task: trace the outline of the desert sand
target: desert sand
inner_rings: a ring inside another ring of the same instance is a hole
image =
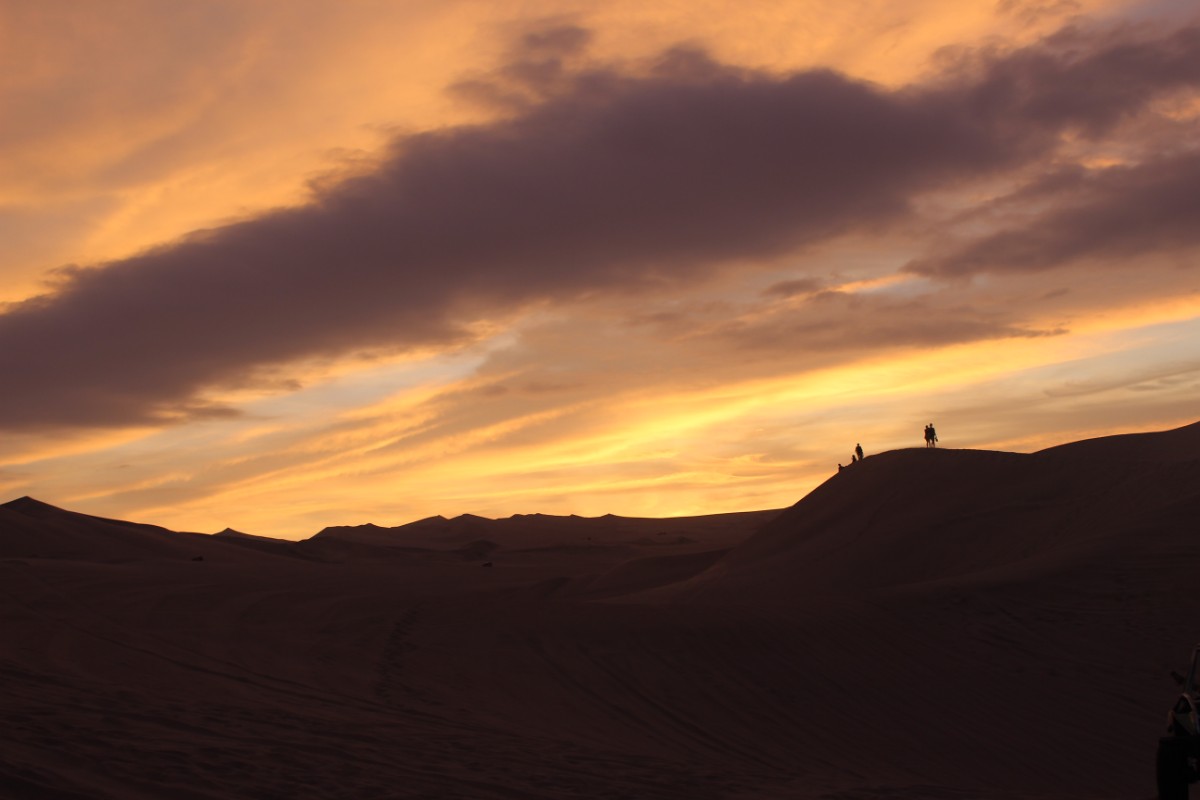
[[[831,800],[1146,798],[1154,795],[1153,752],[1175,690],[1167,671],[1183,666],[1200,632],[1200,434],[1199,423],[1176,431],[1100,438],[1035,453],[910,449],[877,454],[837,474],[789,509],[671,520],[522,516],[501,520],[437,517],[394,528],[347,525],[293,543],[227,531],[209,536],[91,517],[21,497],[0,507],[0,796],[7,798],[803,798]]]

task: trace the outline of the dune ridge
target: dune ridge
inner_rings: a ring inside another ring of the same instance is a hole
[[[941,581],[997,580],[1036,574],[1107,549],[1165,544],[1193,528],[1200,502],[1200,426],[1188,426],[1175,436],[1147,434],[1097,439],[1030,454],[962,450],[916,449],[885,452],[833,477],[758,531],[712,570],[692,581],[691,596],[742,591],[752,585],[759,600],[770,594],[787,603],[815,592],[867,591]],[[1165,451],[1161,461],[1151,458],[1155,446]]]
[[[1142,798],[1153,796],[1153,747],[1174,689],[1166,670],[1180,667],[1200,628],[1200,544],[1194,529],[1200,506],[1200,424],[1173,431],[1105,437],[1028,454],[915,448],[874,455],[827,480],[788,510],[672,520],[516,516],[503,520],[437,517],[394,528],[345,525],[296,543],[224,532],[211,536],[92,517],[23,497],[0,506],[0,708],[0,787],[13,798],[276,797],[313,798],[803,798],[827,800]]]

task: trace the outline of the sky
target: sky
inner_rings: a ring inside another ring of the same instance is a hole
[[[195,531],[237,530],[295,540],[336,524],[396,525],[441,513],[675,516],[788,507],[837,470],[859,442],[867,454],[921,445],[924,425],[936,424],[942,446],[1028,451],[1096,435],[1174,428],[1200,419],[1200,17],[1193,0],[797,0],[770,2],[368,0],[0,2],[0,496],[30,496],[75,510]]]

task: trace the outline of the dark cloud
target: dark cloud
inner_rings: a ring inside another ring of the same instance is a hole
[[[551,25],[526,33],[521,40],[523,54],[561,57],[578,54],[584,51],[592,40],[592,31],[575,24]]]
[[[714,337],[744,351],[775,354],[834,354],[839,357],[850,351],[877,351],[884,348],[925,347],[1002,338],[1036,338],[1065,334],[1063,329],[1031,328],[1015,323],[1009,314],[992,312],[960,303],[950,305],[936,296],[898,298],[880,294],[855,294],[837,291],[824,291],[813,295],[800,305],[732,322],[720,328]]]
[[[970,82],[961,95],[951,91],[948,96],[966,103],[975,119],[986,122],[996,135],[1010,135],[1013,144],[1029,138],[1028,125],[1048,134],[1068,129],[1091,138],[1103,136],[1119,123],[1138,114],[1163,95],[1175,91],[1195,88],[1200,82],[1200,27],[1191,26],[1165,33],[1153,29],[1129,26],[1103,29],[1069,26],[1035,45],[1012,52],[947,50],[943,55],[950,80]]]
[[[814,293],[822,287],[822,282],[814,278],[804,278],[780,282],[770,286],[762,292],[766,296],[790,297],[794,296]]]
[[[227,412],[204,403],[204,391],[259,380],[263,370],[303,359],[382,349],[447,346],[470,340],[472,325],[509,316],[535,303],[687,285],[726,263],[778,256],[810,243],[907,218],[914,195],[1022,166],[1053,151],[1065,130],[1096,137],[1164,92],[1200,83],[1200,39],[1195,28],[1166,34],[1069,32],[1014,54],[960,60],[955,78],[892,92],[820,69],[780,77],[724,66],[695,50],[673,50],[648,68],[569,68],[567,59],[586,44],[586,32],[562,28],[526,42],[517,57],[490,80],[537,100],[498,122],[399,137],[374,171],[317,187],[312,203],[199,234],[133,258],[64,274],[53,292],[11,308],[0,317],[0,368],[7,389],[0,397],[0,426],[129,424]]]
[[[1118,263],[1145,254],[1186,251],[1200,244],[1200,152],[1171,157],[1144,164],[1103,169],[1062,171],[1015,193],[1023,203],[1050,207],[1018,226],[1006,228],[960,246],[912,261],[905,269],[924,275],[961,276],[978,273],[1035,272],[1067,265],[1090,257]],[[1003,198],[1000,203],[1012,207],[1013,198]]]
[[[493,73],[464,78],[449,87],[450,94],[486,108],[509,112],[521,112],[555,93],[566,90],[571,76],[569,70],[585,55],[592,38],[592,31],[573,24],[557,24],[531,31],[520,37],[519,44],[509,52],[504,66]]]

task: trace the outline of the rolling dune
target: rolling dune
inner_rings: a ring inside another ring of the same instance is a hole
[[[1166,670],[1181,666],[1200,629],[1200,547],[1195,524],[1200,507],[1200,425],[1175,431],[1091,440],[1032,454],[906,449],[874,456],[832,477],[789,510],[677,520],[546,518],[429,520],[398,528],[334,528],[299,544],[233,535],[207,536],[79,515],[25,498],[0,506],[0,708],[0,787],[11,798],[821,798],[825,800],[1145,798],[1153,795],[1153,750],[1174,689]]]

